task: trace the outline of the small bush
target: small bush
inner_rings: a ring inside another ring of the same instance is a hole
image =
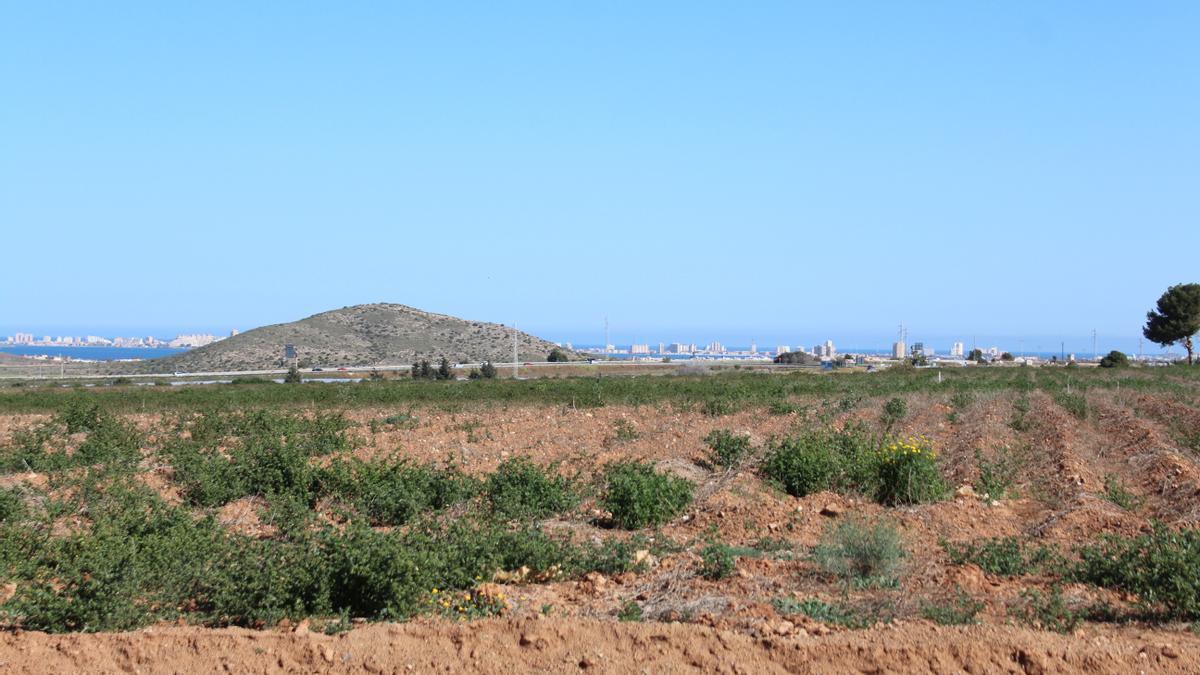
[[[616,420],[613,424],[614,438],[616,442],[622,443],[637,440],[640,436],[633,424],[624,418]]]
[[[296,366],[292,366],[288,370],[284,378],[284,384],[297,384],[302,383],[302,377],[299,370]]]
[[[709,461],[714,465],[728,469],[737,466],[751,452],[751,445],[749,436],[742,434],[735,434],[727,430],[715,430],[707,435],[704,439],[710,450]]]
[[[981,451],[976,450],[975,456],[979,471],[979,475],[974,485],[976,491],[990,499],[997,500],[1002,500],[1011,495],[1013,491],[1013,485],[1019,464],[1011,451],[1006,448],[1002,448],[995,453],[991,459],[985,459]]]
[[[715,417],[729,415],[734,411],[734,405],[729,399],[724,397],[718,398],[714,397],[705,400],[701,408],[701,412],[706,416]]]
[[[1113,350],[1100,359],[1099,366],[1103,368],[1122,368],[1129,366],[1129,360],[1126,354],[1117,350]]]
[[[1021,592],[1021,602],[1008,608],[1011,616],[1040,629],[1066,634],[1073,632],[1081,621],[1082,615],[1067,606],[1060,587],[1054,586],[1048,594],[1035,589],[1026,589]]]
[[[629,600],[623,604],[617,615],[618,620],[622,622],[638,622],[642,620],[643,616],[643,609],[635,600]]]
[[[1104,538],[1101,543],[1080,548],[1080,561],[1074,576],[1081,581],[1137,595],[1144,604],[1152,608],[1162,608],[1170,617],[1193,620],[1200,619],[1200,529],[1195,528],[1173,531],[1163,524],[1155,524],[1149,534],[1131,538],[1111,536]]]
[[[711,541],[699,552],[702,560],[700,575],[709,580],[719,580],[730,576],[736,570],[736,557],[732,548],[725,544],[718,541]]]
[[[1063,392],[1056,395],[1054,399],[1060,406],[1073,416],[1080,420],[1087,420],[1088,409],[1086,399],[1082,394],[1067,393]]]
[[[1119,477],[1114,474],[1105,474],[1104,481],[1105,490],[1104,495],[1105,499],[1122,508],[1128,510],[1136,510],[1142,505],[1143,501],[1140,497],[1127,490]]]
[[[903,398],[895,397],[890,399],[886,402],[881,416],[881,420],[886,429],[890,429],[907,415],[907,403]]]
[[[912,440],[889,444],[880,450],[879,472],[876,499],[882,504],[890,506],[923,503],[938,500],[946,494],[948,488],[939,471],[935,453],[922,441]]]
[[[507,460],[499,465],[496,471],[488,477],[484,490],[494,514],[507,518],[539,518],[572,509],[579,501],[572,491],[569,481],[559,476],[550,477],[539,467],[524,457]]]
[[[838,472],[839,462],[828,439],[828,434],[818,433],[807,433],[777,441],[772,446],[763,465],[763,473],[778,484],[790,495],[801,497],[830,488]]]
[[[976,565],[986,572],[995,575],[1010,577],[1039,573],[1060,569],[1064,563],[1061,554],[1054,548],[1047,546],[1035,546],[1018,537],[1003,537],[959,544],[944,541],[940,543],[953,564],[960,565],[971,563]]]
[[[890,521],[882,519],[872,521],[861,519],[851,518],[829,525],[813,553],[813,558],[822,570],[856,587],[892,585],[906,555],[899,532]]]
[[[611,513],[614,524],[624,529],[639,529],[644,527],[661,525],[681,513],[691,501],[693,489],[690,483],[683,478],[657,473],[652,465],[642,462],[620,462],[607,468],[607,489],[602,501],[604,507]]]
[[[836,625],[852,629],[863,629],[871,626],[873,622],[868,618],[852,608],[848,608],[830,604],[817,599],[807,599],[801,602],[791,598],[775,599],[772,604],[779,613],[785,615],[794,615],[801,614],[821,623]]]
[[[953,598],[939,603],[922,604],[921,616],[940,625],[969,625],[977,623],[977,614],[985,607],[985,603],[975,600],[959,588]]]

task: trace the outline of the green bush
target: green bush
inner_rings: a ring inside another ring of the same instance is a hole
[[[1086,420],[1088,412],[1086,397],[1080,394],[1067,393],[1063,392],[1055,395],[1054,400],[1070,414],[1080,420]]]
[[[985,603],[975,600],[960,588],[958,588],[954,597],[942,602],[922,604],[921,611],[922,617],[944,626],[955,625],[969,625],[977,623],[977,613],[985,608]]]
[[[426,512],[442,509],[471,497],[478,489],[476,482],[453,468],[440,468],[430,465],[419,465],[403,459],[397,460],[380,459],[365,461],[355,458],[348,461],[335,462],[319,476],[322,493],[333,495],[351,504],[374,525],[402,525]]]
[[[569,510],[578,503],[578,498],[571,489],[570,481],[559,476],[550,477],[539,467],[527,459],[520,457],[507,460],[499,465],[496,471],[488,477],[484,489],[493,513],[506,518],[540,518]]]
[[[830,604],[814,598],[798,601],[792,598],[781,598],[773,601],[773,605],[780,614],[787,615],[794,615],[801,614],[821,623],[836,625],[852,629],[863,629],[872,625],[873,621],[867,616],[851,607],[844,607]]]
[[[1113,350],[1100,359],[1099,366],[1103,368],[1120,368],[1129,366],[1129,360],[1126,354],[1117,350]]]
[[[683,511],[692,500],[693,489],[691,484],[683,478],[657,473],[649,463],[629,461],[612,464],[607,469],[607,488],[602,500],[602,506],[611,513],[613,524],[624,529],[636,529],[663,524]]]
[[[894,524],[885,519],[871,520],[850,518],[834,523],[827,527],[819,543],[813,551],[813,559],[822,570],[853,586],[890,585],[895,583],[895,578],[906,555],[900,535]]]
[[[704,439],[710,450],[709,461],[714,465],[728,469],[737,466],[751,451],[750,436],[742,434],[735,434],[727,430],[715,430],[710,433]]]
[[[732,548],[725,544],[718,541],[710,541],[700,552],[702,563],[700,569],[701,576],[710,580],[719,580],[730,576],[736,570],[736,557]]]
[[[828,435],[821,433],[807,433],[780,440],[772,444],[762,468],[764,474],[777,483],[790,495],[800,497],[832,487],[839,468],[839,461],[828,441]]]
[[[989,574],[1010,577],[1056,571],[1065,564],[1061,554],[1054,547],[1032,544],[1026,540],[1016,537],[1002,537],[958,544],[942,540],[941,544],[953,564],[960,565],[971,563],[976,565]]]
[[[635,600],[629,600],[623,604],[617,615],[618,620],[622,622],[638,622],[642,620],[643,616],[643,609]]]
[[[1149,534],[1131,538],[1107,536],[1100,543],[1083,547],[1079,551],[1080,561],[1074,575],[1079,580],[1099,586],[1133,594],[1150,608],[1160,608],[1170,617],[1191,620],[1200,619],[1200,529],[1193,528],[1174,531],[1162,524],[1155,524]]]
[[[888,400],[884,407],[881,419],[886,428],[890,429],[898,422],[904,419],[907,414],[907,404],[904,398],[895,397]]]
[[[948,488],[939,471],[935,454],[925,443],[917,441],[891,443],[880,450],[876,499],[882,504],[891,506],[924,503],[938,500],[946,495]]]
[[[1068,634],[1074,631],[1082,619],[1082,614],[1070,608],[1066,603],[1060,587],[1054,586],[1048,594],[1035,589],[1026,589],[1021,592],[1021,602],[1009,607],[1009,612],[1013,617],[1038,628]]]

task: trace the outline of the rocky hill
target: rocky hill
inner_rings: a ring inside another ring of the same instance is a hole
[[[318,314],[295,322],[260,327],[210,345],[179,354],[138,364],[136,369],[142,372],[184,371],[195,372],[279,368],[286,344],[294,345],[297,358],[303,366],[316,367],[402,365],[421,359],[437,360],[444,356],[453,362],[512,362],[514,331],[517,337],[519,359],[523,361],[543,361],[555,344],[499,324],[469,321],[446,315],[427,312],[403,305],[382,303],[353,306]]]

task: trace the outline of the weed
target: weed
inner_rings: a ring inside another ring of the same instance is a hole
[[[801,614],[821,623],[837,625],[853,629],[863,629],[871,626],[873,622],[852,608],[843,607],[831,604],[812,598],[801,601],[790,598],[777,598],[772,604],[779,613],[785,615],[792,615]]]
[[[1015,618],[1038,628],[1065,634],[1073,632],[1081,620],[1082,615],[1068,607],[1060,587],[1054,585],[1048,594],[1035,589],[1026,589],[1021,592],[1021,602],[1009,607],[1009,613]]]
[[[727,430],[715,430],[707,435],[704,439],[710,450],[709,460],[713,465],[722,467],[727,469],[735,467],[750,453],[752,449],[749,436],[742,434],[735,434]]]
[[[579,502],[572,490],[569,481],[561,477],[548,475],[539,467],[526,458],[520,457],[507,460],[499,465],[495,473],[489,476],[484,487],[484,492],[494,513],[505,518],[528,518],[535,519],[569,510]]]
[[[644,527],[660,525],[675,517],[691,502],[693,489],[690,483],[683,478],[657,473],[651,464],[641,462],[621,462],[607,467],[607,488],[602,501],[604,506],[612,515],[613,524],[624,529],[639,529]]]
[[[828,434],[811,432],[776,441],[771,447],[763,466],[763,473],[782,487],[788,494],[799,497],[830,488],[838,471],[838,459],[827,441]]]
[[[1079,580],[1099,586],[1136,594],[1147,607],[1162,607],[1170,617],[1193,620],[1200,619],[1200,529],[1194,528],[1174,531],[1162,524],[1154,524],[1149,534],[1131,538],[1108,536],[1097,544],[1082,547],[1079,551],[1080,561],[1074,575]]]
[[[890,399],[885,403],[881,417],[881,421],[886,429],[890,430],[895,424],[903,420],[907,413],[907,404],[904,398],[895,397]]]
[[[898,530],[890,521],[884,519],[872,520],[849,518],[828,526],[819,543],[813,551],[813,558],[822,570],[855,587],[882,586],[894,585],[896,577],[906,554]]]
[[[1055,402],[1076,418],[1080,420],[1086,420],[1088,413],[1087,401],[1084,395],[1071,393],[1062,392],[1054,396]]]
[[[702,405],[701,410],[702,414],[707,416],[714,417],[729,415],[734,411],[734,407],[732,403],[728,398],[722,397],[707,398]]]
[[[736,559],[733,549],[725,544],[713,539],[699,552],[702,560],[700,575],[710,580],[719,580],[730,576],[736,570]]]
[[[975,600],[961,589],[957,587],[955,596],[945,601],[926,604],[922,604],[921,613],[923,617],[940,625],[968,625],[977,623],[976,616],[985,606],[984,602]]]
[[[1062,556],[1057,550],[1049,546],[1034,546],[1019,537],[1002,537],[958,544],[946,541],[940,542],[952,563],[958,565],[970,563],[975,564],[987,573],[1009,577],[1043,573],[1060,569],[1064,563]]]
[[[643,609],[635,600],[629,600],[623,604],[617,615],[618,620],[622,622],[640,622],[643,617]]]
[[[638,439],[640,436],[635,427],[627,420],[622,418],[617,420],[613,423],[614,441],[620,443],[628,442]]]
[[[986,459],[981,451],[975,450],[975,457],[979,471],[979,475],[974,485],[975,490],[989,499],[1002,500],[1013,494],[1013,485],[1019,464],[1011,451],[1007,448],[1002,448],[993,454],[992,459]]]
[[[891,506],[931,502],[944,497],[948,489],[938,469],[936,454],[925,441],[911,440],[889,444],[880,450],[876,499],[882,504]]]
[[[1141,507],[1144,500],[1126,489],[1119,477],[1114,474],[1106,474],[1104,478],[1104,488],[1105,486],[1104,498],[1125,510],[1135,510]]]

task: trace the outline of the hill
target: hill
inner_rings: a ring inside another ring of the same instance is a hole
[[[307,367],[405,365],[419,359],[437,360],[444,356],[454,362],[512,362],[513,335],[516,334],[519,359],[523,361],[543,361],[555,344],[500,324],[469,321],[446,315],[427,312],[399,304],[378,303],[347,307],[322,313],[294,322],[261,327],[189,352],[137,364],[138,372],[174,371],[195,372],[279,368],[286,344],[293,345],[301,365]]]

